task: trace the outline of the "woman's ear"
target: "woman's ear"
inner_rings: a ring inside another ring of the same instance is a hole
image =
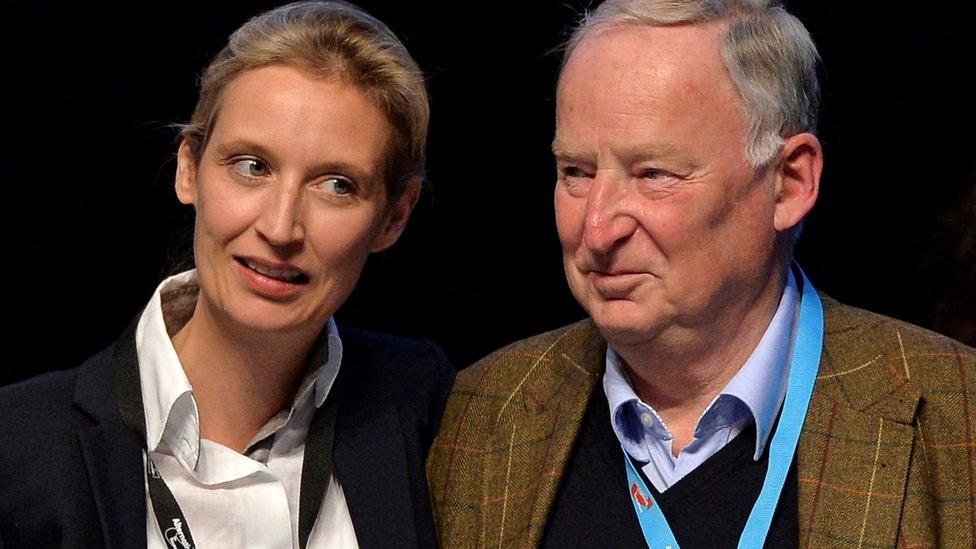
[[[184,204],[191,205],[195,205],[197,200],[196,176],[197,160],[192,153],[190,147],[188,140],[184,138],[181,142],[177,155],[177,166],[175,180],[175,189],[178,200]]]
[[[819,193],[819,183],[823,165],[822,147],[818,139],[812,133],[801,133],[788,138],[783,146],[778,172],[776,176],[776,200],[774,216],[774,228],[780,232],[788,231],[799,224],[814,206]]]
[[[419,198],[422,184],[420,179],[412,179],[406,183],[404,191],[396,201],[391,204],[387,216],[381,229],[370,248],[370,252],[378,252],[390,247],[396,242],[405,229],[411,213]]]

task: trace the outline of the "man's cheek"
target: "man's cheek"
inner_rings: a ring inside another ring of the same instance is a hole
[[[576,249],[581,241],[583,229],[583,215],[581,211],[577,212],[568,207],[557,207],[556,212],[556,221],[558,237],[563,248],[566,252]]]

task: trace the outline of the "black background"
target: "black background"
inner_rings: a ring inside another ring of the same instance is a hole
[[[0,219],[4,258],[0,286],[4,319],[0,349],[0,385],[53,369],[72,367],[113,340],[180,257],[192,217],[175,199],[172,184],[176,132],[168,125],[186,121],[196,100],[195,76],[239,24],[274,3],[248,1],[205,3],[179,0],[148,6],[35,3],[5,3],[1,48],[6,60],[0,90],[5,207]],[[353,297],[339,313],[340,322],[399,334],[431,337],[461,367],[506,343],[583,317],[564,282],[552,211],[553,170],[550,149],[558,55],[552,52],[586,4],[579,0],[523,2],[362,2],[362,6],[392,26],[427,73],[433,110],[428,171],[430,186],[405,236],[394,249],[372,259]],[[976,52],[970,21],[948,4],[917,4],[910,12],[890,3],[813,0],[787,3],[810,29],[823,57],[824,106],[820,132],[827,156],[822,191],[797,253],[815,285],[839,299],[928,327],[932,301],[942,281],[927,265],[940,238],[939,218],[957,203],[976,170],[974,147]]]

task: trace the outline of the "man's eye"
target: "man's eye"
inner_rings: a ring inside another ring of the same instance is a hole
[[[586,177],[587,175],[585,171],[578,167],[574,166],[567,166],[562,169],[562,173],[564,177],[570,177],[574,178],[579,177]]]
[[[244,177],[251,178],[258,178],[268,176],[268,169],[265,163],[259,160],[251,158],[236,161],[231,165],[234,172]]]
[[[666,171],[654,168],[650,168],[645,170],[641,173],[641,177],[647,179],[660,179],[670,177],[673,175]]]
[[[354,193],[354,184],[347,179],[339,177],[331,177],[324,180],[322,184],[325,191],[332,194],[340,196],[346,196]]]

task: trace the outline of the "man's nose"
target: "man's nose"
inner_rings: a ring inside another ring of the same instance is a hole
[[[629,212],[628,203],[630,199],[627,187],[627,182],[607,175],[597,174],[588,197],[583,237],[585,246],[594,254],[604,254],[612,251],[614,247],[627,240],[637,228],[637,222]]]
[[[276,185],[269,187],[268,192],[262,205],[262,210],[255,226],[260,235],[273,246],[278,247],[291,245],[304,239],[303,204],[303,186],[298,182],[279,181]]]

